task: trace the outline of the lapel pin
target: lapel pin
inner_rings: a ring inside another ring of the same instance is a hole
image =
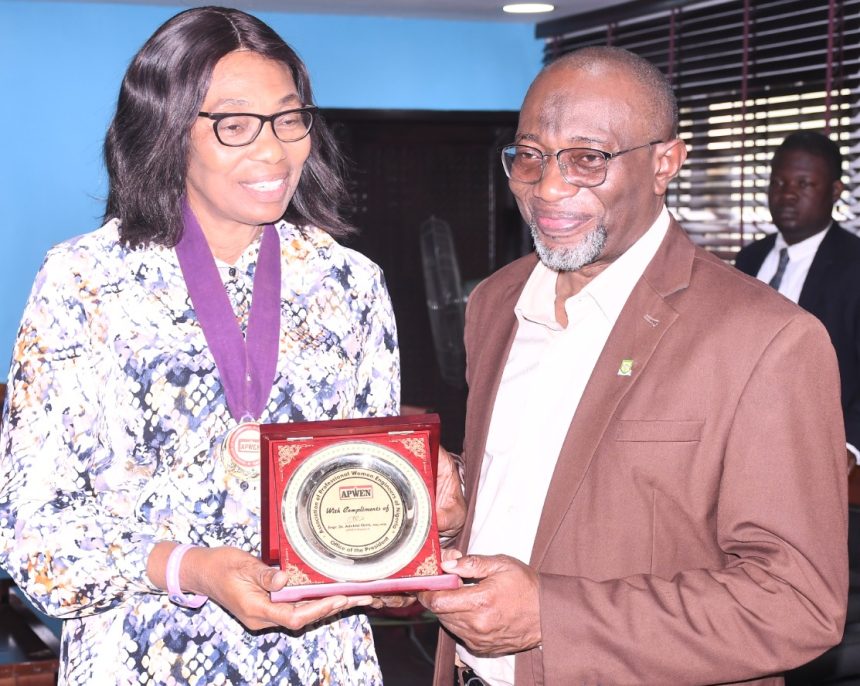
[[[622,376],[632,376],[633,360],[631,359],[623,359],[620,364],[617,375]]]

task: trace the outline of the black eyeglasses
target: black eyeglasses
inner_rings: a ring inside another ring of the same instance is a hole
[[[271,123],[275,136],[283,142],[295,142],[304,138],[310,132],[318,107],[307,106],[300,108],[279,112],[269,116],[250,113],[221,113],[199,112],[197,116],[212,119],[216,137],[221,144],[231,147],[239,147],[249,145],[257,138],[266,122]]]
[[[502,163],[507,176],[514,181],[530,184],[537,184],[542,178],[549,157],[555,157],[563,179],[569,184],[580,187],[595,187],[605,182],[609,161],[626,153],[664,142],[657,140],[613,153],[595,149],[578,147],[562,149],[552,153],[545,153],[533,146],[513,144],[506,146],[501,150]]]

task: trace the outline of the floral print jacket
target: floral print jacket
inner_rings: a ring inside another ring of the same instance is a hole
[[[219,375],[193,310],[174,249],[156,246],[131,251],[119,242],[117,221],[51,249],[38,275],[25,310],[14,351],[0,443],[0,562],[31,600],[46,613],[63,619],[61,684],[381,684],[368,621],[356,614],[299,632],[249,632],[212,601],[195,611],[175,606],[147,579],[145,562],[153,545],[162,539],[205,546],[232,545],[259,555],[259,477],[236,477],[216,457],[224,435],[236,424],[227,408]],[[321,230],[278,223],[282,262],[281,331],[276,379],[260,421],[281,422],[397,414],[399,406],[399,361],[393,312],[380,269],[366,258],[340,245]],[[234,266],[220,265],[222,278],[243,332],[246,325],[258,245],[253,243]]]

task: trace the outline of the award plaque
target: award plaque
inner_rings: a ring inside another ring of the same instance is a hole
[[[441,572],[439,539],[435,518],[435,483],[439,436],[438,415],[413,415],[397,417],[261,425],[262,559],[290,573],[287,587],[271,595],[274,601],[290,601],[334,595],[382,594],[459,587],[459,577]]]

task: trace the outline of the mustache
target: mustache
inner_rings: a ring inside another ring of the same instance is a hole
[[[577,271],[598,259],[602,253],[606,243],[607,235],[606,227],[602,223],[588,233],[575,245],[563,248],[552,248],[545,244],[542,239],[535,223],[529,221],[529,226],[535,246],[536,253],[543,264],[550,269],[559,272]]]

